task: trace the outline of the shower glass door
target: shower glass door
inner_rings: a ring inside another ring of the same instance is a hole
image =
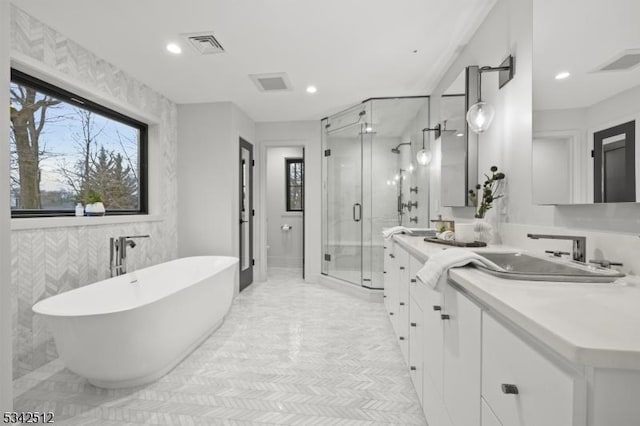
[[[363,134],[366,130],[366,105],[358,106],[323,121],[324,154],[323,171],[325,178],[323,191],[325,212],[323,220],[323,232],[324,248],[322,273],[359,285],[363,285],[363,250],[362,246],[363,230],[363,188],[362,183],[363,163]]]

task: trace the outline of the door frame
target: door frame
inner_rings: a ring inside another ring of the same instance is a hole
[[[604,152],[603,141],[608,138],[624,134],[625,135],[624,142],[626,152],[625,163],[625,196],[627,199],[619,202],[636,202],[635,173],[635,128],[636,126],[635,119],[627,122],[620,124],[593,133],[593,143],[594,197],[594,203],[603,203],[604,193],[603,180]]]
[[[257,212],[257,227],[258,225],[256,248],[257,246],[259,251],[257,264],[258,264],[257,272],[258,280],[263,281],[267,280],[268,257],[267,248],[267,150],[271,148],[301,148],[303,152],[304,168],[305,172],[303,190],[304,197],[303,224],[302,238],[303,242],[303,248],[302,252],[303,260],[303,280],[314,279],[308,275],[309,270],[307,262],[307,230],[306,211],[308,204],[307,194],[308,176],[308,158],[307,154],[309,143],[307,139],[278,140],[260,141],[259,146],[259,155],[256,161],[258,172],[259,208]]]
[[[239,187],[238,185],[239,202],[238,206],[239,220],[238,236],[239,240],[239,290],[241,291],[250,285],[253,281],[253,266],[255,265],[254,254],[254,235],[253,231],[254,225],[254,215],[255,215],[253,203],[254,189],[254,184],[253,173],[255,164],[253,144],[240,137],[239,140],[239,156],[238,160],[239,168]],[[243,149],[249,150],[248,181],[249,179],[248,210],[249,236],[248,240],[250,245],[249,250],[250,265],[244,273],[242,269],[242,258],[244,249],[243,242],[243,216],[242,212],[243,204],[243,156],[242,158]]]

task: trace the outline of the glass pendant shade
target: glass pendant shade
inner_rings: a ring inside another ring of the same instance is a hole
[[[495,108],[490,104],[481,101],[471,106],[467,113],[466,118],[470,128],[476,133],[483,133],[490,127],[495,115]]]
[[[432,156],[431,152],[427,150],[423,149],[422,149],[417,152],[416,157],[418,164],[425,166],[429,164],[431,162]]]

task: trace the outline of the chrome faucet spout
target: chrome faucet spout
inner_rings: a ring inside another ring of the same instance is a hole
[[[137,235],[133,236],[121,236],[116,238],[112,237],[110,239],[110,277],[122,275],[127,273],[126,258],[126,249],[128,245],[131,248],[137,247],[134,239],[143,238],[150,238],[150,235]]]
[[[585,263],[586,261],[586,237],[580,236],[563,235],[545,234],[534,234],[528,233],[527,237],[531,239],[550,239],[569,240],[573,241],[572,252],[573,261],[574,260]]]

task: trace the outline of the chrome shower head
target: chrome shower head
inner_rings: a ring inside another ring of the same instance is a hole
[[[395,147],[397,148],[393,148],[392,147],[391,152],[395,154],[400,154],[400,152],[399,148]]]

